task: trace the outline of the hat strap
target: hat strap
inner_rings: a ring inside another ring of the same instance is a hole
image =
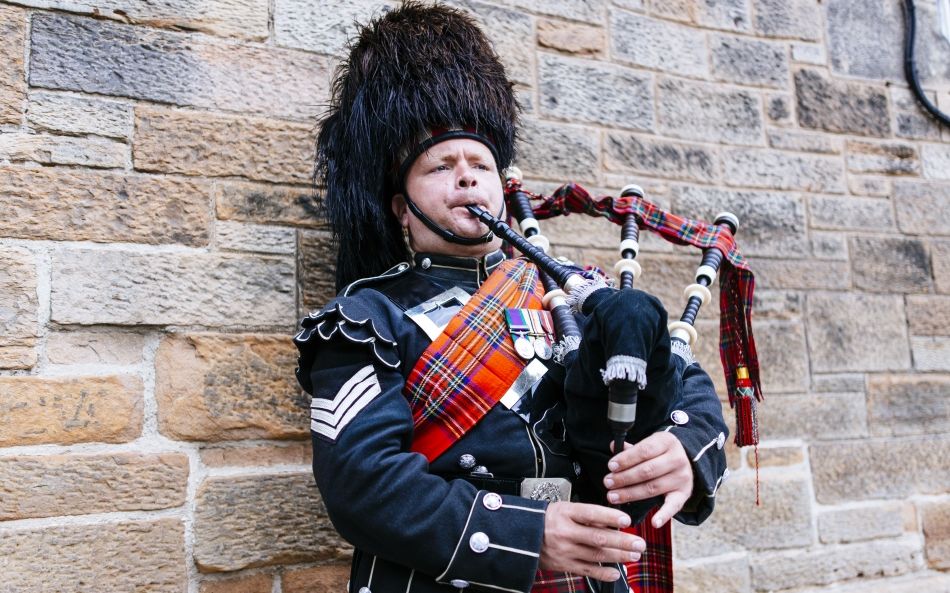
[[[468,246],[477,245],[490,242],[494,239],[494,233],[490,230],[483,235],[475,238],[462,237],[439,225],[428,217],[422,211],[409,196],[405,189],[403,194],[408,207],[413,214],[430,230],[443,239],[451,243]],[[504,204],[503,202],[497,218],[501,218],[504,212]]]

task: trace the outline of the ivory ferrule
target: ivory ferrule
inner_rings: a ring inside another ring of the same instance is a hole
[[[690,284],[684,290],[684,295],[687,300],[695,296],[699,297],[704,306],[712,297],[710,290],[707,287],[700,284]]]
[[[698,340],[698,331],[691,325],[682,321],[673,321],[668,327],[671,338],[677,338],[684,341],[691,347],[695,345]]]
[[[613,269],[618,276],[626,272],[631,272],[636,280],[640,278],[642,271],[642,269],[639,263],[631,259],[621,259],[616,262]]]
[[[710,266],[706,265],[702,265],[697,268],[695,276],[696,282],[700,282],[700,279],[704,277],[708,279],[707,285],[712,285],[717,275],[717,270]]]
[[[550,250],[550,241],[544,235],[538,234],[534,235],[526,238],[528,241],[542,250],[546,253]]]
[[[639,245],[638,241],[631,239],[627,239],[621,241],[619,248],[621,254],[628,249],[632,250],[635,257],[639,252]]]

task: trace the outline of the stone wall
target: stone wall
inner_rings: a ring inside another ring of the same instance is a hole
[[[310,188],[315,123],[351,25],[383,7],[381,1],[223,0],[0,0],[0,547],[1,591],[251,593],[341,592],[348,549],[329,524],[309,473],[306,401],[293,380],[295,352],[289,340],[297,319],[332,294],[332,254],[326,229],[314,218],[321,196]],[[526,116],[519,163],[537,192],[570,178],[606,194],[635,181],[660,205],[699,218],[730,208],[742,218],[740,241],[758,276],[755,325],[765,378],[758,481],[762,506],[756,506],[755,451],[728,448],[732,477],[720,492],[717,513],[704,527],[676,529],[679,591],[787,591],[899,592],[950,592],[950,276],[950,133],[924,116],[907,89],[901,70],[902,19],[898,0],[496,0],[463,2],[488,28],[516,83]],[[676,312],[698,257],[650,237],[639,259],[646,271],[642,282]],[[586,263],[613,264],[617,231],[596,221],[575,217],[545,224],[560,253]],[[935,34],[934,2],[920,1],[919,67],[927,92],[950,113],[950,44]],[[725,397],[715,350],[716,306],[704,308],[699,354]]]

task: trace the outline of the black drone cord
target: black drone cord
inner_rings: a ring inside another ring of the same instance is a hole
[[[907,79],[917,99],[933,118],[950,128],[950,117],[943,113],[928,99],[921,86],[915,64],[914,53],[916,21],[915,8],[913,0],[904,0],[903,8],[906,31],[904,47],[904,66]]]

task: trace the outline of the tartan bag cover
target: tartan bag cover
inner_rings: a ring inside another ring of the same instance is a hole
[[[536,267],[522,258],[503,261],[421,356],[410,373],[403,390],[412,411],[414,423],[412,451],[422,453],[431,462],[439,456],[481,420],[488,411],[501,399],[523,370],[527,362],[518,356],[510,339],[504,313],[507,308],[542,309],[541,298],[544,294]]]

